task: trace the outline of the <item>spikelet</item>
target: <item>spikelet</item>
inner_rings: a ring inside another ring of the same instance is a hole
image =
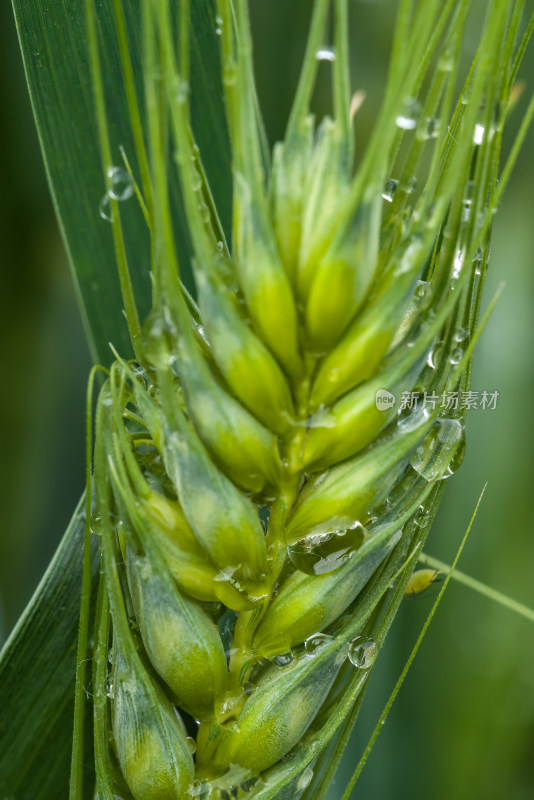
[[[180,800],[190,785],[194,771],[193,762],[187,743],[184,731],[169,700],[150,679],[140,665],[131,664],[116,646],[114,654],[113,689],[113,734],[119,762],[126,782],[135,798],[141,800]]]
[[[462,464],[465,409],[456,398],[469,387],[469,369],[488,257],[490,225],[502,188],[495,190],[506,105],[515,75],[512,58],[522,4],[507,0],[490,1],[478,53],[462,93],[454,95],[467,4],[418,3],[399,26],[387,90],[373,137],[355,169],[348,69],[347,1],[333,2],[336,56],[332,66],[334,113],[316,125],[309,107],[331,2],[316,0],[302,74],[284,141],[275,146],[271,166],[266,159],[254,85],[247,0],[216,0],[233,177],[233,239],[226,244],[191,130],[187,0],[180,3],[177,52],[170,0],[147,0],[143,15],[148,161],[151,167],[149,217],[152,240],[154,303],[133,363],[117,357],[99,397],[96,420],[94,530],[101,535],[105,604],[97,616],[100,653],[113,646],[109,671],[100,658],[97,679],[114,683],[108,702],[95,716],[98,791],[103,798],[126,784],[135,800],[158,798],[313,798],[321,779],[311,770],[358,700],[402,597],[424,587],[413,571],[448,478]],[[178,260],[172,202],[178,184],[190,234],[196,302],[181,282],[190,266]]]

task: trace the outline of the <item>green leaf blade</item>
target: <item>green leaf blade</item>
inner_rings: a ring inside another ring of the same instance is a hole
[[[76,646],[81,585],[85,520],[84,513],[85,498],[81,499],[58,550],[34,596],[0,655],[0,705],[2,711],[0,722],[0,797],[15,797],[19,800],[50,800],[67,797],[74,707],[74,680],[76,664]],[[92,580],[96,583],[99,571],[96,543],[93,549]],[[85,687],[89,695],[91,687]]]
[[[106,0],[96,8],[101,53],[113,165],[102,166],[97,128],[83,3],[72,4],[62,0],[54,3],[13,1],[17,27],[34,114],[56,213],[68,255],[77,295],[94,361],[107,365],[111,362],[110,341],[125,358],[133,354],[124,315],[110,224],[100,216],[99,207],[105,193],[105,168],[123,165],[119,148],[123,147],[138,176],[136,150],[129,117],[127,97],[121,68],[112,0]],[[192,53],[193,121],[204,165],[224,229],[229,234],[231,213],[231,186],[229,145],[224,113],[213,4],[197,1],[192,4]],[[136,200],[131,198],[120,205],[129,268],[140,319],[144,320],[151,306],[150,255],[149,233]],[[134,75],[141,75],[141,45],[135,20],[141,15],[139,2],[127,2],[125,8],[129,49]],[[179,251],[185,261],[190,256],[189,238],[184,218],[178,202],[175,210]],[[141,86],[135,88],[143,115]]]

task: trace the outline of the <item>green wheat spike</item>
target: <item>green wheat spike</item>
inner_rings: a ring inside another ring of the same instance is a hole
[[[224,240],[191,126],[190,8],[183,0],[176,19],[170,0],[146,0],[142,12],[144,130],[128,57],[124,6],[117,0],[114,8],[137,152],[125,156],[145,216],[152,240],[153,309],[146,321],[138,321],[122,238],[120,199],[110,186],[112,229],[135,362],[117,357],[97,400],[93,528],[101,537],[102,578],[95,636],[97,654],[95,719],[96,797],[142,800],[255,798],[259,800],[324,797],[320,757],[337,734],[353,724],[365,687],[425,541],[448,478],[462,464],[465,409],[442,399],[467,390],[494,212],[517,153],[516,146],[499,174],[502,136],[517,69],[523,1],[489,1],[470,73],[458,74],[468,1],[401,1],[387,87],[374,132],[364,154],[355,153],[349,69],[348,0],[315,0],[303,68],[285,138],[267,155],[255,87],[247,0],[217,0],[216,8],[225,104],[232,151],[233,219],[231,243]],[[94,4],[86,0],[88,30],[103,162],[109,183],[113,178]],[[186,291],[173,228],[173,200],[178,186],[191,237],[196,299]],[[318,121],[310,108],[321,59],[332,72],[333,115]],[[324,48],[330,17],[333,21],[333,50]],[[75,757],[71,798],[77,798]]]

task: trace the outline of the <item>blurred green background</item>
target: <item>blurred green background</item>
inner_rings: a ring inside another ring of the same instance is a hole
[[[84,484],[84,394],[90,361],[66,261],[52,209],[30,110],[10,7],[0,4],[0,139],[4,156],[0,162],[0,261],[2,265],[1,320],[3,383],[0,399],[4,434],[4,456],[1,462],[0,597],[2,636],[9,632],[35,588],[67,524]],[[435,800],[528,800],[534,796],[534,625],[456,583],[451,585],[353,795],[364,800],[431,797]],[[451,561],[486,480],[488,489],[459,568],[534,608],[534,532],[531,496],[534,473],[534,351],[532,347],[534,323],[534,135],[531,131],[496,221],[486,297],[487,303],[503,279],[507,285],[476,352],[472,389],[500,392],[496,411],[471,411],[468,417],[468,448],[463,467],[451,482],[426,551]],[[282,135],[303,51],[310,0],[252,0],[257,74],[262,105],[271,141]],[[366,90],[367,98],[358,115],[357,137],[366,141],[384,86],[395,4],[392,0],[352,0],[353,87]],[[403,605],[377,668],[337,785],[332,788],[330,800],[338,799],[412,646],[434,598],[425,596]],[[521,74],[528,87],[515,115],[516,123],[534,86],[534,50],[532,46]],[[316,99],[319,114],[328,109],[328,72],[325,64]],[[477,19],[474,14],[465,54],[474,40]]]

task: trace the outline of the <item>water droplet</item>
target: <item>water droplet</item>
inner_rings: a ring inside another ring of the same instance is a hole
[[[466,197],[463,202],[461,220],[462,222],[466,222],[469,220],[471,212],[472,200]]]
[[[107,681],[107,685],[106,692],[107,696],[109,699],[113,699],[114,695],[114,685],[113,680],[110,675],[109,677],[108,675]]]
[[[227,715],[232,713],[238,704],[243,694],[227,696],[222,702],[220,708],[222,714]]]
[[[321,48],[316,52],[316,59],[319,61],[326,61],[331,62],[335,61],[336,56],[333,48],[329,47]]]
[[[426,281],[421,281],[419,280],[416,285],[415,292],[415,297],[419,300],[421,300],[427,296],[431,288],[430,283]]]
[[[377,655],[378,650],[376,642],[372,639],[368,637],[358,636],[351,643],[349,647],[348,656],[351,663],[358,669],[367,669],[371,667]]]
[[[413,521],[416,526],[420,527],[424,527],[430,520],[432,515],[427,510],[424,505],[420,505],[414,517]]]
[[[304,644],[305,650],[309,653],[316,653],[320,650],[324,648],[327,644],[333,641],[333,637],[326,634],[318,633],[314,634],[305,640]]]
[[[193,168],[192,172],[191,185],[193,192],[197,193],[201,191],[203,184],[202,178],[200,174],[196,168]]]
[[[402,187],[406,194],[412,194],[416,190],[418,183],[416,176],[412,176],[403,181]]]
[[[400,115],[396,117],[396,122],[397,126],[405,130],[410,130],[416,128],[416,120],[409,117],[405,117],[404,115]]]
[[[188,99],[190,91],[190,87],[188,81],[182,79],[178,79],[176,91],[176,98],[178,103],[182,105],[186,103]]]
[[[397,126],[403,130],[412,130],[416,128],[421,108],[421,107],[417,100],[410,98],[408,98],[405,102],[401,113],[397,116],[395,121]]]
[[[464,354],[464,351],[462,347],[456,347],[452,352],[450,358],[450,362],[452,365],[456,365],[460,363]]]
[[[198,206],[202,220],[207,225],[209,225],[211,221],[211,212],[209,207],[203,200]]]
[[[124,201],[132,197],[135,189],[133,180],[130,174],[124,169],[120,167],[114,166],[109,168],[107,174],[110,181],[110,186],[108,190],[109,197],[118,201]]]
[[[473,143],[476,145],[481,145],[484,139],[485,129],[483,125],[476,123],[473,136]]]
[[[398,186],[398,181],[394,179],[390,179],[386,181],[384,186],[384,190],[382,194],[382,198],[389,202],[392,202]]]
[[[294,655],[290,650],[289,652],[275,656],[269,660],[276,666],[281,669],[286,667],[291,664],[294,659]]]
[[[313,769],[309,765],[302,773],[297,783],[296,789],[300,792],[307,788],[313,779],[314,773]]]
[[[469,329],[462,327],[458,329],[454,335],[454,338],[456,342],[460,343],[465,342],[467,338],[468,340],[469,334]]]
[[[210,789],[208,784],[199,780],[194,780],[190,785],[187,790],[187,796],[194,798],[199,798],[206,797]]]
[[[440,58],[438,64],[438,69],[443,72],[448,72],[452,71],[455,63],[454,54],[450,51],[445,51]]]
[[[102,536],[102,518],[100,514],[92,514],[90,524],[90,529],[93,534],[97,536]]]
[[[417,408],[399,419],[398,426],[404,433],[406,433],[414,431],[428,423],[430,417],[430,413],[428,409],[424,407]]]
[[[366,536],[365,528],[358,522],[349,527],[326,533],[316,533],[308,536],[288,546],[288,554],[291,561],[298,570],[311,575],[320,575],[332,572],[339,568],[349,560],[353,552],[360,547]]]
[[[229,60],[223,64],[223,83],[227,86],[232,86],[236,83],[237,77],[237,68],[233,60]]]
[[[99,205],[99,214],[102,219],[109,222],[113,222],[113,215],[110,198],[106,192]]]
[[[471,180],[466,183],[465,195],[463,199],[461,221],[466,222],[470,219],[473,199],[475,192],[475,184],[473,180]]]
[[[410,460],[413,469],[429,482],[449,478],[461,465],[465,451],[465,440],[464,427],[459,419],[437,419],[427,436],[415,451]]]
[[[215,21],[216,25],[215,33],[219,36],[222,34],[223,24],[223,20],[221,16],[217,16]]]
[[[458,248],[455,254],[453,264],[452,274],[451,276],[453,280],[457,280],[460,276],[465,257],[465,250]]]
[[[417,138],[423,141],[435,138],[437,138],[440,132],[441,122],[439,118],[425,117],[421,121],[417,131]]]
[[[186,739],[186,743],[189,751],[191,755],[195,754],[197,748],[197,744],[195,739],[191,736],[187,736]]]
[[[205,343],[209,346],[209,342],[206,335],[204,326],[202,324],[198,324],[197,326],[196,324],[196,330],[199,335]]]

